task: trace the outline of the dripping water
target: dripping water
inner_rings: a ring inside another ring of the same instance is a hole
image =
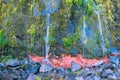
[[[49,41],[49,34],[50,22],[50,14],[47,14],[46,17],[46,24],[47,28],[45,40],[45,55],[47,58],[48,55],[50,46]]]
[[[84,15],[83,29],[82,41],[83,45],[83,56],[84,58],[85,48],[84,50],[85,45],[87,42],[86,31],[85,32],[86,26],[86,19]]]
[[[100,37],[101,41],[100,39],[101,42],[100,42],[102,49],[103,55],[106,51],[105,42],[103,33],[101,20],[99,12],[96,11],[96,12],[98,19],[98,25],[99,23],[98,27],[100,32],[101,38]]]

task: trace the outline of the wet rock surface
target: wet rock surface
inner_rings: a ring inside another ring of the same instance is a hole
[[[8,66],[14,67],[19,66],[19,61],[17,59],[13,59],[7,62],[6,63],[5,65]]]
[[[81,66],[74,62],[72,62],[71,65],[71,71],[76,71],[80,69],[81,67]]]
[[[0,62],[0,80],[119,80],[120,78],[119,79],[120,73],[120,60],[117,64],[112,61],[109,62],[111,63],[105,64],[104,62],[100,62],[95,64],[94,67],[90,67],[82,68],[77,63],[73,62],[71,64],[71,68],[66,68],[66,69],[61,67],[59,68],[53,68],[50,64],[36,63],[31,61],[30,60],[28,64],[28,59],[24,59],[20,60],[14,59],[15,60],[11,60],[5,63]],[[119,58],[120,57],[116,58],[119,59]]]
[[[119,58],[116,56],[111,56],[110,58],[110,62],[111,62],[118,65],[119,63]]]
[[[40,72],[48,72],[52,71],[53,68],[49,65],[47,64],[42,64],[40,68]]]

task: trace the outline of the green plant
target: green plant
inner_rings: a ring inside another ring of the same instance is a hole
[[[69,49],[73,44],[77,44],[75,43],[79,40],[80,36],[79,33],[76,33],[72,35],[68,35],[67,37],[62,38],[63,43],[64,41],[64,46],[68,48]]]
[[[90,16],[93,14],[94,10],[95,4],[93,0],[88,0],[87,3],[87,8],[86,13],[89,17]]]
[[[65,0],[65,1],[68,6],[71,5],[72,5],[73,1],[76,5],[81,5],[83,1],[81,0]]]
[[[4,33],[2,29],[0,31],[0,48],[3,49],[6,47],[4,46],[8,46],[8,40],[4,37]]]
[[[85,15],[91,16],[94,11],[94,8],[95,8],[95,2],[93,0],[66,0],[66,5],[71,6],[71,5],[74,6],[74,5],[81,6],[82,7],[82,9]],[[74,9],[74,12],[76,9]],[[76,8],[76,7],[75,7]]]
[[[52,24],[50,25],[49,34],[49,44],[53,44],[54,40],[55,42],[54,35],[54,30],[55,32],[54,28],[56,27],[52,26]]]
[[[12,56],[13,55],[9,55],[7,56],[1,56],[0,58],[3,63],[4,63],[12,59],[13,59]]]
[[[40,76],[36,76],[35,79],[36,80],[42,80]]]
[[[31,26],[27,31],[27,33],[31,35],[35,35],[37,30],[36,31],[36,26],[32,24]]]

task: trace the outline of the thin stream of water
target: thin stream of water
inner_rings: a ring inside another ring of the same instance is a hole
[[[45,41],[45,55],[47,58],[48,55],[50,46],[49,41],[49,34],[50,22],[50,14],[47,14],[46,19],[46,23],[47,29]]]
[[[84,47],[87,42],[86,31],[85,32],[86,26],[86,19],[84,15],[83,29],[83,36],[82,34],[83,40],[82,39],[83,45],[83,56],[84,58],[84,54],[85,52]]]
[[[98,27],[100,32],[101,38],[101,45],[103,53],[103,55],[106,51],[105,44],[104,36],[103,33],[101,20],[100,15],[97,11],[96,13],[98,17],[98,21],[99,25]]]

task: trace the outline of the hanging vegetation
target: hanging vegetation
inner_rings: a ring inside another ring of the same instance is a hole
[[[119,8],[120,3],[119,1],[107,0],[58,0],[59,4],[55,5],[55,3],[51,5],[53,6],[48,5],[50,9],[47,13],[46,9],[47,11],[46,7],[41,0],[1,0],[0,3],[0,43],[1,47],[0,49],[5,49],[6,45],[7,47],[8,45],[16,50],[15,48],[18,48],[30,53],[37,53],[41,55],[46,51],[44,51],[45,43],[45,37],[47,28],[46,25],[46,15],[47,15],[49,11],[55,11],[50,13],[49,43],[51,46],[50,52],[54,50],[52,50],[55,46],[59,47],[56,50],[55,54],[59,54],[62,52],[73,54],[76,52],[77,53],[83,53],[83,47],[85,52],[85,53],[88,58],[95,57],[101,57],[103,51],[102,47],[106,48],[105,54],[106,54],[110,53],[108,48],[115,47],[119,50],[119,44],[120,46],[119,39],[119,33],[120,35],[119,28],[119,22],[120,6]],[[85,39],[86,43],[84,44],[83,42]],[[98,56],[97,52],[99,52]],[[103,45],[104,42],[104,46],[101,45]],[[99,29],[102,28],[101,30]],[[84,35],[82,34],[85,33]],[[102,40],[100,39],[103,38]]]

